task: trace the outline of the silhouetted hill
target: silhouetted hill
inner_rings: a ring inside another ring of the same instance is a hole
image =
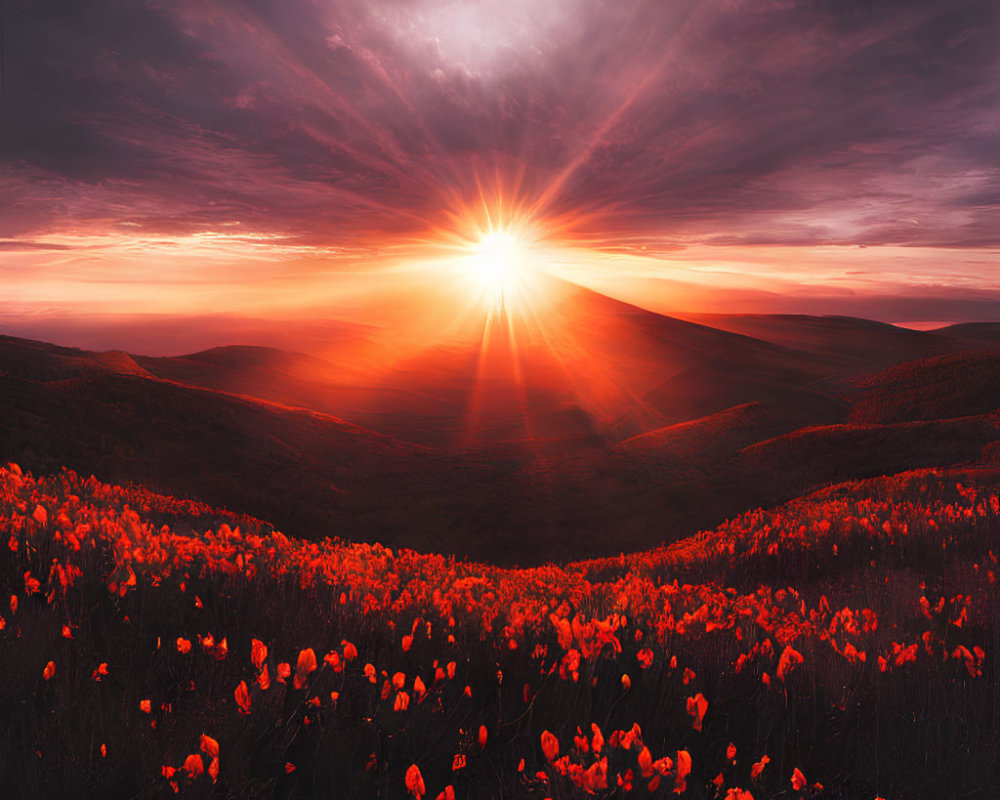
[[[676,421],[687,420],[726,409],[741,403],[760,403],[788,412],[793,420],[805,419],[812,423],[840,421],[843,417],[843,405],[832,391],[812,390],[811,385],[822,385],[820,375],[796,366],[787,366],[772,360],[766,363],[738,358],[717,357],[709,362],[693,366],[660,385],[647,394],[647,401],[667,419]]]
[[[933,333],[941,336],[945,336],[959,341],[968,346],[1000,346],[1000,323],[994,322],[990,323],[963,323],[936,329]]]
[[[956,337],[942,335],[944,331],[917,331],[871,320],[838,316],[780,315],[730,315],[710,314],[691,317],[714,327],[747,335],[811,355],[840,374],[861,374],[878,370],[903,362],[957,351],[966,348],[967,344]]]

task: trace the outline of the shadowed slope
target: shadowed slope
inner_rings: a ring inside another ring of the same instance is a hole
[[[879,423],[942,419],[986,413],[1000,408],[1000,350],[961,353],[907,363],[854,381],[858,392],[852,399],[850,421],[862,423]]]
[[[470,461],[460,468],[417,448],[321,413],[135,375],[108,372],[106,359],[88,353],[18,340],[0,339],[0,451],[40,469],[72,468],[122,482],[139,481],[159,490],[196,495],[207,501],[259,515],[321,535],[339,527],[348,528],[354,537],[390,539],[416,514],[424,518],[428,540],[434,540],[446,526],[439,516],[442,507],[449,519],[462,511],[462,500],[445,496],[445,487],[460,487],[466,479],[489,488],[497,468]]]
[[[743,449],[730,466],[731,474],[749,496],[767,503],[778,497],[787,498],[830,484],[852,479],[891,474],[909,469],[970,463],[989,457],[990,444],[1000,441],[1000,413],[954,419],[875,425],[848,424],[806,428],[751,445]]]
[[[964,323],[949,326],[933,331],[933,333],[960,341],[967,346],[1000,346],[1000,323],[993,322],[991,323]]]
[[[755,442],[767,439],[807,426],[842,420],[845,412],[844,404],[822,396],[813,396],[803,393],[812,403],[780,405],[755,402],[733,407],[702,418],[679,423],[624,440],[616,446],[617,450],[646,456],[667,455],[676,458],[710,458],[724,456]]]
[[[942,335],[946,330],[929,332],[913,330],[871,320],[850,317],[797,315],[732,315],[710,314],[691,317],[708,325],[754,337],[812,355],[841,374],[859,374],[873,371],[906,361],[962,350],[966,345],[956,338]]]

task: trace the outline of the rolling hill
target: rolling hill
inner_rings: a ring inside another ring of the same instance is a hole
[[[511,313],[509,322],[491,326],[478,319],[456,327],[447,339],[419,346],[387,346],[304,355],[261,348],[225,347],[173,358],[136,358],[142,367],[160,378],[317,409],[406,441],[450,449],[528,439],[579,444],[598,439],[609,442],[753,400],[791,395],[799,388],[830,376],[830,370],[808,357],[774,344],[653,313],[554,278],[539,278],[538,296],[543,307]]]
[[[852,399],[850,421],[862,423],[880,423],[943,419],[987,413],[1000,407],[1000,350],[976,350],[905,363],[881,372],[859,378],[853,382],[858,391]]]
[[[990,331],[992,326],[971,326],[964,336],[961,331],[962,326],[931,331],[917,331],[881,322],[853,317],[797,315],[739,315],[707,314],[690,317],[704,324],[768,341],[812,356],[841,374],[854,375],[872,372],[904,362],[955,352],[974,345],[972,339],[982,331]]]
[[[360,340],[321,352],[301,353],[234,345],[171,358],[92,352],[7,337],[0,340],[0,456],[45,473],[64,467],[253,514],[311,538],[329,535],[479,558],[509,564],[638,550],[706,528],[750,507],[778,503],[829,483],[921,467],[989,462],[998,456],[997,351],[948,352],[865,373],[854,340],[869,331],[874,361],[962,345],[955,339],[840,319],[779,321],[784,334],[777,343],[658,315],[556,280],[550,288],[544,319],[515,315],[502,335],[479,323],[448,341],[399,349]],[[834,348],[846,325],[845,356],[839,361]],[[814,332],[798,343],[790,330]]]

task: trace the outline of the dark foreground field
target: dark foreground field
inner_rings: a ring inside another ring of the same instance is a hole
[[[261,522],[190,502],[81,479],[71,472],[36,479],[13,466],[0,471],[0,581],[4,599],[0,635],[0,797],[345,797],[570,798],[574,797],[789,798],[992,798],[1000,788],[998,711],[1000,474],[993,468],[922,471],[840,485],[774,509],[743,514],[717,529],[657,550],[596,561],[513,570],[371,545],[298,541]]]

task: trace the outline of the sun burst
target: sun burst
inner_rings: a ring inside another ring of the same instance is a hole
[[[471,253],[465,261],[466,267],[494,305],[504,307],[512,294],[516,291],[527,267],[528,254],[525,246],[514,233],[502,230],[487,233],[474,243]]]
[[[476,178],[474,191],[463,191],[457,187],[443,199],[439,221],[430,227],[421,238],[419,255],[414,260],[416,264],[425,265],[432,280],[438,283],[442,296],[448,295],[459,303],[456,321],[485,319],[488,326],[503,320],[537,318],[544,302],[548,284],[545,277],[555,263],[563,258],[560,250],[553,246],[553,240],[563,234],[562,224],[552,224],[538,214],[534,204],[519,188],[519,178],[496,175],[487,182]]]

